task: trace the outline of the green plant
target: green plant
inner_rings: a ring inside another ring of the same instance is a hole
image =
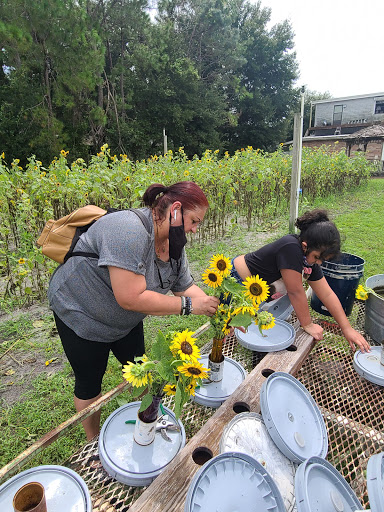
[[[137,397],[146,393],[142,399],[139,412],[146,410],[151,404],[154,396],[161,396],[165,393],[175,396],[175,416],[179,417],[183,406],[195,392],[196,386],[201,384],[201,380],[208,377],[207,369],[202,366],[198,361],[200,357],[200,352],[190,331],[186,331],[164,335],[160,330],[149,352],[149,357],[145,355],[135,358],[135,363],[129,362],[123,368],[123,377],[133,385],[132,396]]]

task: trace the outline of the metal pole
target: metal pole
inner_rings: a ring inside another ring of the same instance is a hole
[[[163,129],[163,139],[164,151],[164,155],[166,154],[168,150],[167,147],[167,137],[166,132],[164,127]]]
[[[289,229],[289,233],[295,233],[296,229],[294,225],[298,214],[299,195],[301,191],[300,187],[301,171],[302,141],[303,120],[304,106],[304,92],[302,89],[300,113],[294,114],[294,124],[293,145],[292,166],[291,183],[290,206]]]

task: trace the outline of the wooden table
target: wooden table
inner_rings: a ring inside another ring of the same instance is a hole
[[[183,512],[188,489],[194,476],[201,466],[195,460],[202,462],[219,454],[219,444],[224,428],[236,414],[235,409],[239,408],[253,412],[260,412],[260,393],[261,387],[266,378],[274,371],[281,371],[295,375],[298,371],[315,344],[312,337],[300,329],[297,334],[294,345],[296,349],[284,350],[267,354],[229,398],[218,409],[215,413],[168,466],[130,507],[128,512],[164,512],[168,511],[177,512]]]

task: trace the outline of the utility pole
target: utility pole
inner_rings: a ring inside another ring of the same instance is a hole
[[[163,152],[164,156],[167,152],[168,151],[167,146],[167,137],[166,132],[164,127],[163,130],[163,138],[164,154]]]
[[[294,113],[294,130],[293,139],[292,162],[291,187],[290,202],[289,233],[296,233],[295,223],[298,213],[299,196],[301,191],[300,185],[301,173],[302,140],[304,105],[304,87],[301,88],[301,106],[300,113]]]

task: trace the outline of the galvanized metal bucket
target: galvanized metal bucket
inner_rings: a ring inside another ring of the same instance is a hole
[[[384,339],[384,297],[376,295],[370,293],[366,302],[365,325],[365,330],[374,341],[381,343]],[[384,288],[384,274],[380,274],[369,277],[366,281],[366,286],[373,289],[380,287],[380,288]]]

